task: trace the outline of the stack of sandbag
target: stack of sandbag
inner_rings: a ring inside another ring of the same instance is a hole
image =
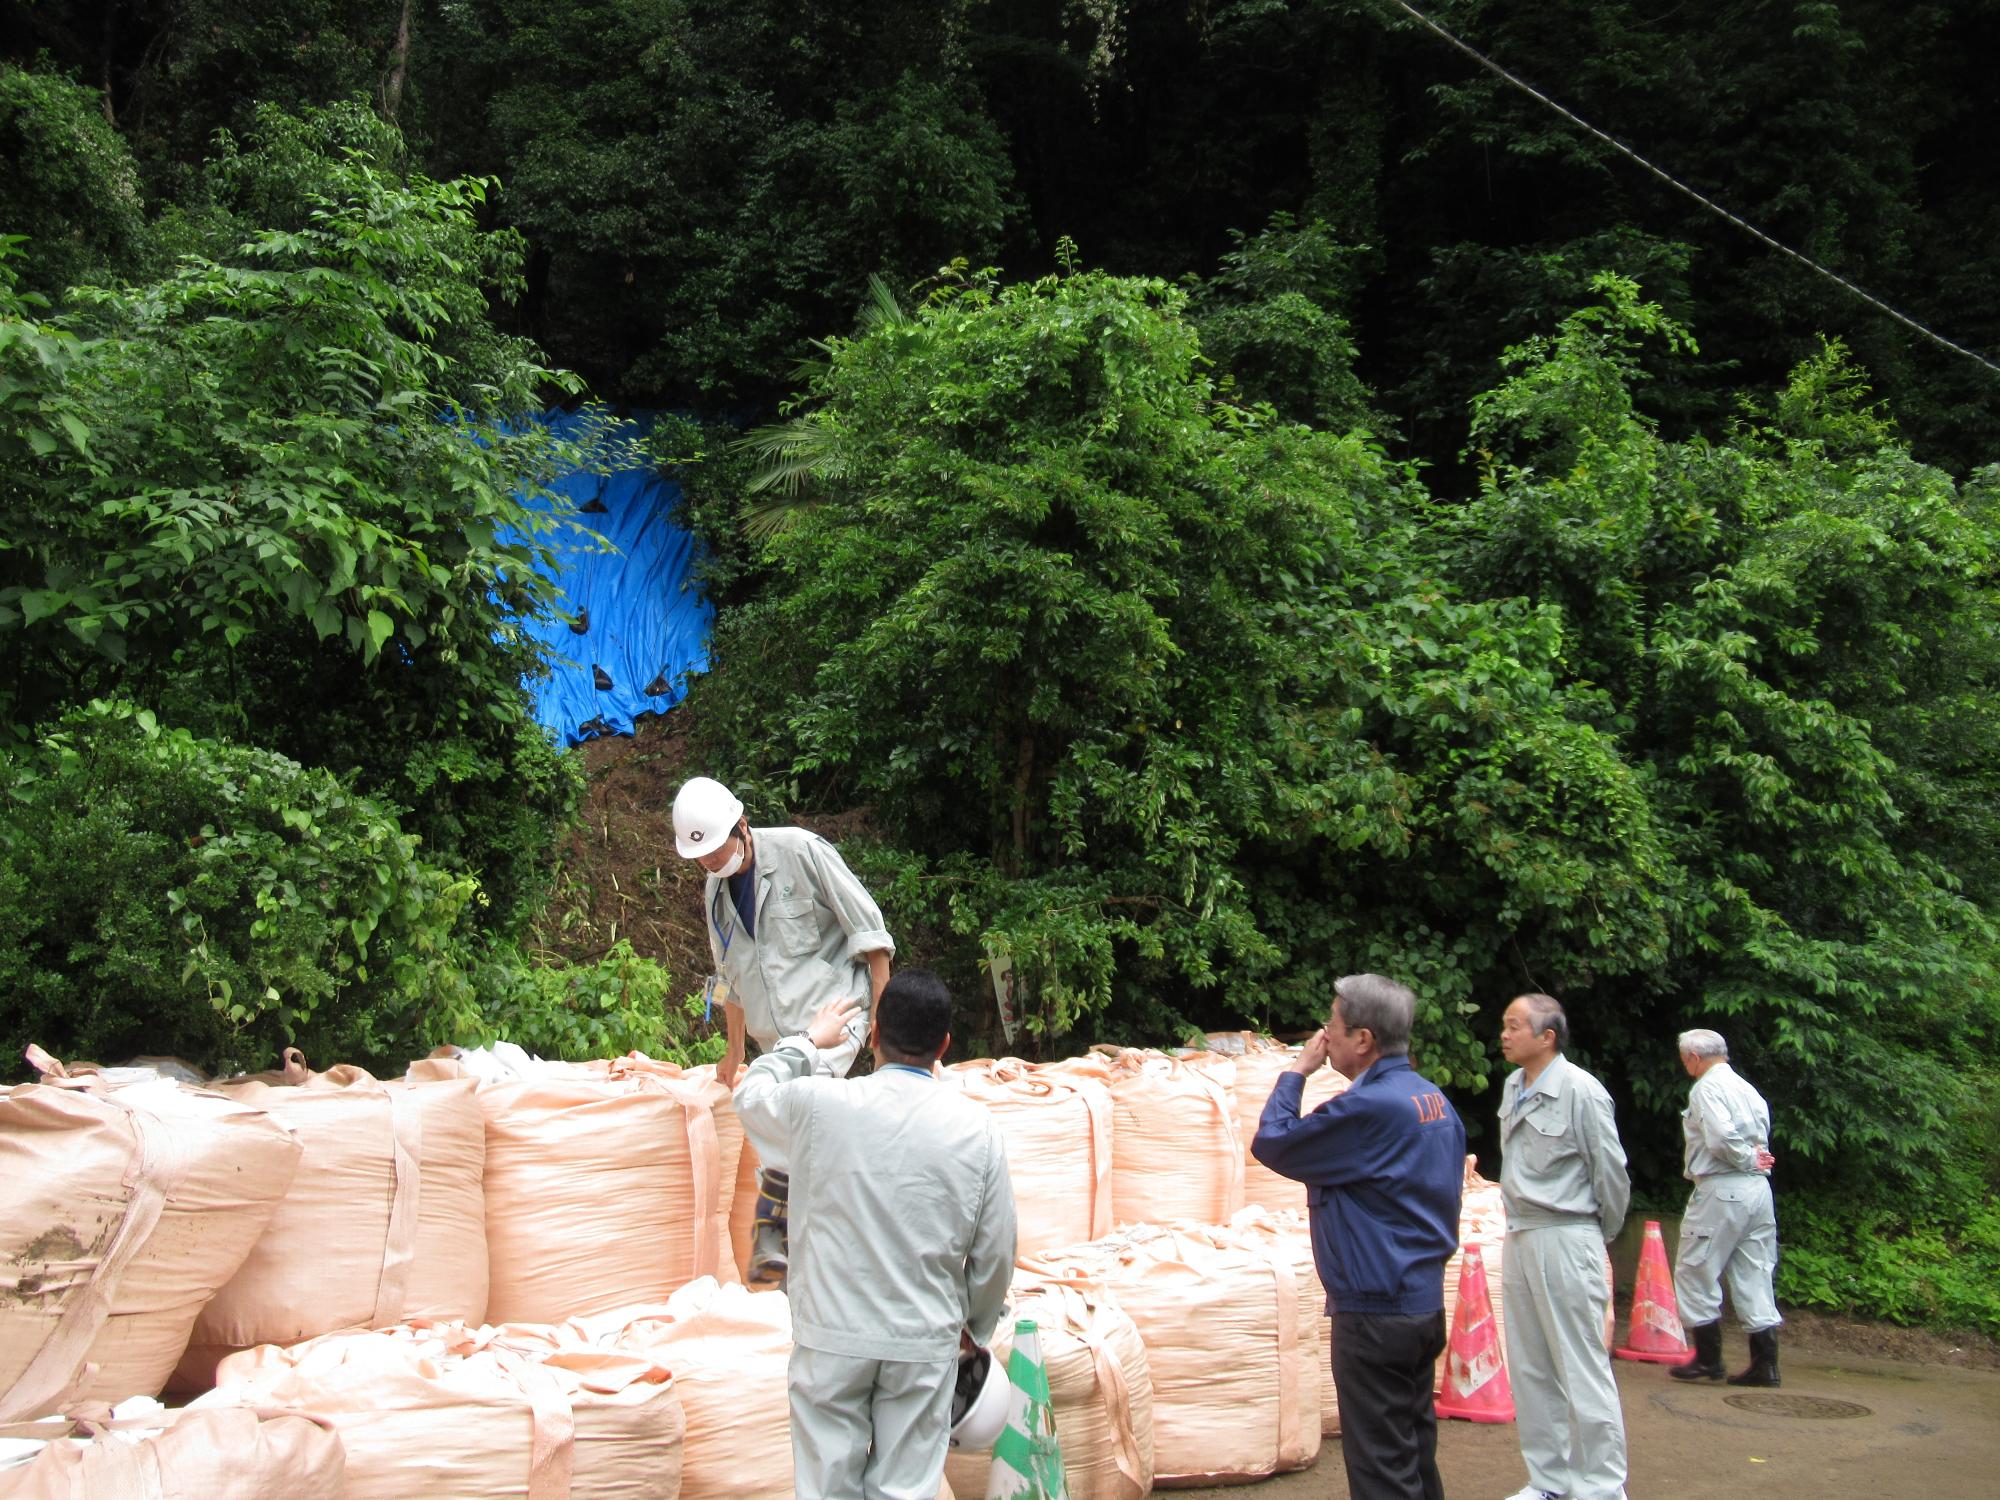
[[[1304,1184],[1280,1176],[1257,1162],[1249,1152],[1264,1108],[1279,1078],[1292,1066],[1302,1051],[1255,1032],[1217,1032],[1205,1037],[1209,1056],[1233,1060],[1231,1098],[1244,1155],[1243,1203],[1277,1211],[1304,1210],[1308,1204]],[[1305,1080],[1300,1112],[1306,1114],[1347,1089],[1349,1080],[1330,1067],[1322,1067]]]
[[[1036,1322],[1070,1500],[1138,1500],[1152,1489],[1155,1472],[1152,1382],[1144,1344],[1135,1325],[1105,1287],[1085,1280],[1056,1281],[1022,1270],[1014,1277],[1009,1306],[991,1345],[994,1357],[1004,1363],[1012,1352],[1015,1320],[1025,1318]],[[989,1451],[953,1450],[945,1471],[953,1491],[970,1496],[986,1495],[992,1456]]]
[[[1292,1257],[1213,1227],[1140,1225],[1096,1242],[1023,1259],[1022,1270],[1041,1277],[1093,1283],[1105,1287],[1132,1321],[1144,1342],[1152,1382],[1156,1485],[1242,1483],[1310,1465],[1317,1457],[1321,1438],[1320,1384],[1314,1324],[1301,1316],[1302,1296]]]
[[[170,1412],[160,1407],[143,1417],[125,1415],[136,1402],[120,1406],[116,1420],[100,1423],[49,1422],[52,1433],[77,1432],[83,1436],[53,1436],[47,1441],[0,1441],[0,1500],[346,1500],[345,1469],[342,1442],[327,1422],[299,1415],[245,1411]]]
[[[1112,1214],[1115,1225],[1174,1222],[1220,1223],[1242,1206],[1243,1150],[1231,1095],[1232,1061],[1212,1056],[1195,1063],[1152,1050],[1100,1047],[1085,1056],[1044,1065],[1042,1071],[1055,1077],[1092,1079],[1107,1087],[1112,1101]]]
[[[0,1092],[0,1188],[7,1206],[0,1238],[0,1423],[42,1415],[82,1400],[113,1402],[162,1390],[205,1303],[234,1275],[265,1229],[298,1168],[301,1146],[287,1126],[256,1109],[158,1077],[115,1070],[69,1078],[60,1063],[33,1047],[29,1057],[48,1080]]]
[[[1108,1088],[1097,1079],[1038,1068],[1015,1058],[966,1061],[947,1070],[948,1079],[990,1112],[1005,1146],[1017,1212],[1019,1254],[1085,1242],[1108,1233],[1112,1226],[1113,1166],[1112,1106]]]
[[[1302,1323],[1312,1329],[1314,1359],[1320,1375],[1320,1409],[1322,1435],[1335,1436],[1340,1432],[1337,1394],[1330,1367],[1333,1330],[1331,1317],[1326,1312],[1326,1297],[1314,1260],[1309,1219],[1305,1210],[1276,1212],[1254,1205],[1246,1205],[1227,1225],[1230,1232],[1251,1237],[1289,1259],[1299,1286]]]
[[[487,1298],[484,1194],[485,1127],[472,1080],[380,1081],[356,1066],[311,1073],[296,1049],[288,1049],[284,1071],[216,1082],[213,1090],[279,1118],[295,1131],[305,1150],[290,1190],[242,1267],[202,1313],[173,1382],[178,1390],[204,1390],[224,1354],[266,1343],[287,1344],[346,1327],[387,1327],[412,1318],[484,1320]]]
[[[539,1079],[481,1087],[477,1096],[486,1121],[486,1240],[491,1277],[487,1316],[494,1321],[544,1322],[663,1301],[688,1281],[707,1276],[736,1280],[728,1224],[744,1134],[712,1069],[685,1070],[636,1056],[554,1069]]]
[[[792,1343],[789,1301],[781,1291],[753,1293],[740,1284],[722,1284],[706,1276],[684,1286],[658,1306],[621,1309],[571,1320],[566,1329],[591,1347],[632,1352],[671,1370],[686,1419],[682,1500],[789,1500],[793,1493],[788,1387],[788,1370]]]
[[[678,1500],[684,1420],[668,1369],[640,1355],[594,1348],[547,1328],[481,1328],[447,1323],[329,1334],[289,1348],[266,1346],[227,1357],[219,1367],[217,1388],[192,1402],[191,1411],[242,1408],[307,1411],[332,1423],[346,1449],[346,1500],[502,1500]]]

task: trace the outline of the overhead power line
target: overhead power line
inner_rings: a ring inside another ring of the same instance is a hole
[[[1842,287],[1850,294],[1945,349],[1975,362],[2000,375],[2000,364],[1944,336],[1807,255],[1791,247],[1676,178],[1629,147],[1499,65],[1404,0],[1393,0],[1394,4],[1457,51],[1624,156],[1667,185],[1768,246]]]

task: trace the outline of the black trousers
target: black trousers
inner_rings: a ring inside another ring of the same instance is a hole
[[[1436,1461],[1436,1418],[1433,1403],[1434,1363],[1446,1346],[1445,1314],[1441,1311],[1415,1316],[1337,1312],[1333,1320],[1332,1372],[1339,1398],[1342,1454],[1351,1500],[1442,1500],[1443,1489]]]

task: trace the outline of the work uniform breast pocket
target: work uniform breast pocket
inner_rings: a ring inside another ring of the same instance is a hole
[[[1530,1172],[1538,1173],[1549,1169],[1572,1152],[1571,1123],[1567,1112],[1559,1107],[1540,1104],[1529,1107],[1522,1129],[1515,1132],[1514,1143],[1522,1152]]]
[[[811,955],[819,947],[819,925],[816,913],[816,904],[810,899],[781,898],[770,902],[767,918],[775,944],[782,952],[797,956]]]

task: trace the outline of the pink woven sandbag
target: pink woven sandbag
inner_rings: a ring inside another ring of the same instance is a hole
[[[661,1305],[622,1309],[572,1320],[567,1327],[593,1346],[632,1351],[671,1369],[686,1418],[682,1500],[789,1500],[793,1493],[788,1377],[792,1340],[789,1301],[781,1291],[753,1292],[741,1285],[701,1278],[681,1288]]]
[[[684,1422],[670,1373],[650,1359],[584,1346],[559,1329],[540,1327],[474,1328],[446,1323],[329,1334],[290,1348],[267,1346],[229,1356],[219,1368],[219,1387],[196,1400],[193,1409],[244,1407],[309,1411],[334,1424],[347,1452],[346,1500],[503,1500],[675,1500],[679,1493]]]
[[[123,1430],[140,1424],[116,1423],[87,1443],[51,1442],[24,1466],[0,1471],[0,1500],[346,1500],[344,1450],[330,1424],[300,1415],[232,1410],[167,1413],[168,1426],[142,1431]]]
[[[1153,1384],[1155,1486],[1237,1484],[1308,1466],[1317,1459],[1320,1443],[1320,1395],[1311,1330],[1301,1326],[1301,1296],[1292,1259],[1208,1226],[1140,1225],[1096,1242],[1024,1258],[1022,1270],[1053,1279],[1090,1281],[1105,1286],[1135,1325],[1145,1346]]]
[[[1276,1212],[1256,1205],[1246,1205],[1225,1227],[1231,1233],[1249,1236],[1289,1259],[1299,1288],[1301,1328],[1310,1331],[1312,1358],[1319,1377],[1319,1405],[1322,1436],[1337,1436],[1340,1430],[1337,1393],[1331,1373],[1332,1321],[1326,1310],[1326,1294],[1318,1276],[1311,1243],[1310,1223],[1305,1210]]]
[[[719,1280],[747,1278],[754,1237],[756,1205],[760,1190],[760,1163],[753,1144],[744,1133],[734,1184],[731,1192],[728,1229],[732,1265],[736,1276]]]
[[[661,1064],[621,1060],[577,1067],[540,1080],[483,1087],[478,1096],[487,1121],[486,1226],[491,1282],[487,1317],[494,1321],[546,1322],[663,1300],[686,1282],[702,1276],[732,1276],[727,1219],[742,1136],[725,1090],[711,1077]]]
[[[1034,1319],[1048,1377],[1055,1424],[1063,1459],[1069,1500],[1139,1500],[1152,1489],[1155,1471],[1152,1382],[1144,1344],[1135,1325],[1104,1286],[1084,1280],[1051,1280],[1027,1271],[1016,1272],[1009,1305],[991,1346],[996,1359],[1005,1361],[1011,1352],[1016,1318]],[[946,1473],[954,1492],[973,1496],[986,1495],[992,1459],[990,1451],[954,1450],[947,1460]]]
[[[1303,1210],[1308,1206],[1304,1184],[1273,1173],[1249,1153],[1264,1108],[1280,1077],[1289,1070],[1302,1051],[1255,1032],[1211,1032],[1206,1039],[1208,1053],[1234,1060],[1231,1098],[1244,1153],[1243,1202],[1277,1211]],[[1348,1079],[1330,1067],[1321,1067],[1306,1079],[1299,1112],[1307,1113],[1348,1089]]]
[[[947,1079],[988,1109],[1003,1138],[1017,1210],[1019,1254],[1091,1240],[1110,1231],[1112,1223],[1112,1106],[1108,1088],[1097,1079],[1039,1068],[1015,1058],[969,1060],[946,1069]]]
[[[1100,1047],[1085,1056],[1044,1065],[1040,1070],[1056,1077],[1094,1079],[1106,1085],[1112,1101],[1112,1222],[1117,1225],[1175,1222],[1219,1223],[1242,1206],[1243,1152],[1231,1097],[1231,1060],[1206,1056],[1197,1064],[1153,1050]]]
[[[60,1063],[33,1047],[28,1055],[49,1081],[0,1092],[0,1176],[8,1207],[0,1235],[0,1422],[41,1415],[80,1400],[110,1402],[161,1391],[205,1303],[234,1274],[265,1228],[298,1167],[301,1145],[283,1124],[252,1108],[165,1079],[114,1070],[68,1076]]]
[[[485,1125],[472,1080],[382,1081],[351,1065],[310,1073],[296,1049],[288,1049],[286,1071],[216,1083],[217,1091],[271,1113],[296,1130],[305,1152],[291,1189],[244,1265],[202,1313],[175,1377],[176,1390],[204,1390],[224,1354],[265,1343],[292,1343],[340,1328],[392,1326],[407,1318],[483,1320],[487,1297],[484,1195]]]

